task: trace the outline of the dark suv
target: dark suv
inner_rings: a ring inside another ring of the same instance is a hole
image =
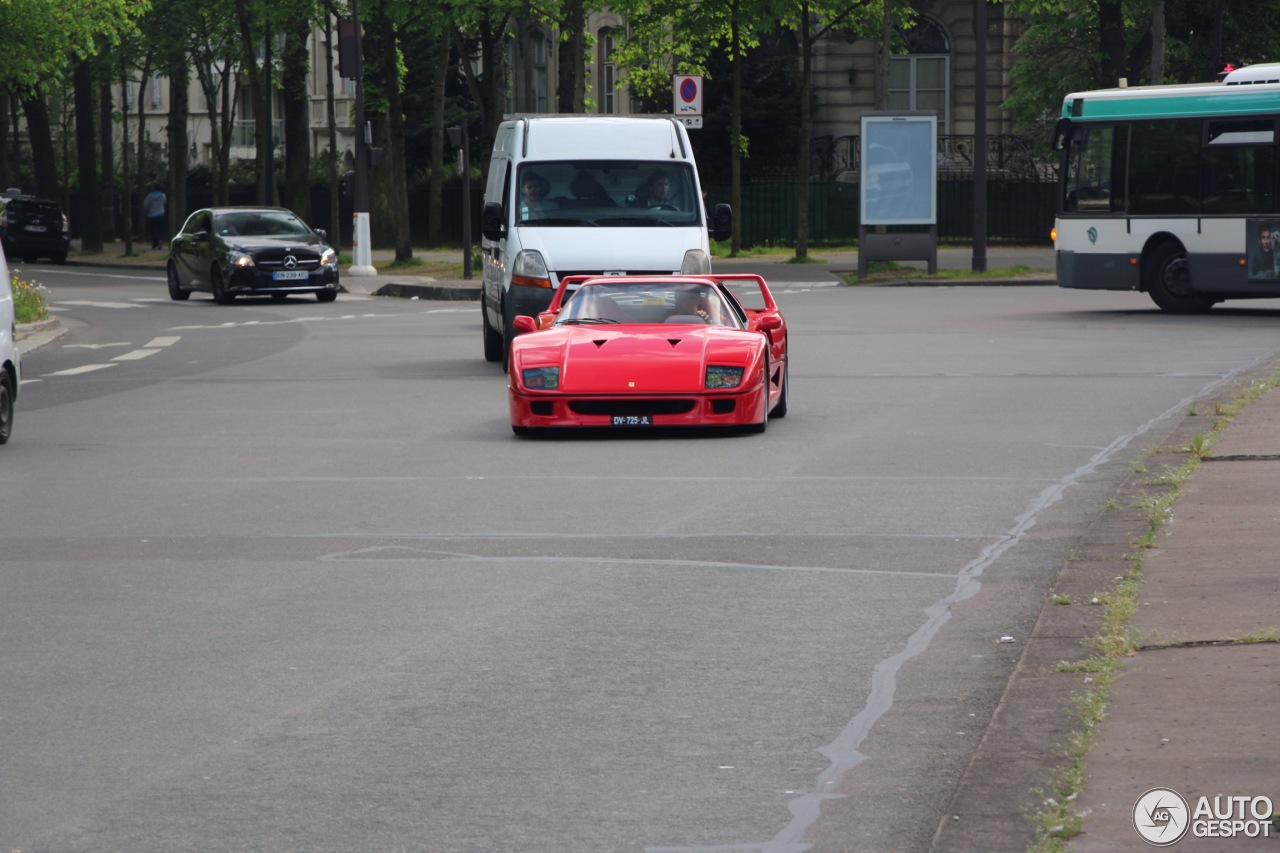
[[[8,258],[20,258],[31,264],[39,258],[48,258],[57,263],[64,263],[67,257],[70,241],[68,220],[56,203],[50,200],[22,194],[15,190],[0,191],[0,242]]]

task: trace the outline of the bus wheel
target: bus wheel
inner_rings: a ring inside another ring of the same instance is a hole
[[[1178,314],[1203,313],[1212,307],[1214,300],[1206,295],[1197,293],[1193,290],[1186,252],[1180,244],[1173,242],[1166,242],[1157,247],[1148,258],[1144,267],[1144,284],[1149,296],[1163,311]]]

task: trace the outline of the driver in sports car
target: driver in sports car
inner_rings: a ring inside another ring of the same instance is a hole
[[[693,289],[685,289],[676,292],[674,300],[675,309],[672,316],[678,317],[689,316],[695,316],[712,325],[722,325],[720,308],[717,300],[710,298],[705,294]]]

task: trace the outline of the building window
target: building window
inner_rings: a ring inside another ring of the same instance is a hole
[[[531,90],[533,105],[533,111],[537,113],[544,113],[548,111],[548,50],[546,37],[541,33],[534,33],[530,40],[531,56]]]
[[[617,79],[617,65],[613,58],[613,54],[620,31],[615,28],[600,29],[598,41],[600,70],[600,89],[599,112],[603,114],[615,114],[619,113]]]
[[[890,75],[888,95],[888,108],[893,110],[934,111],[938,118],[939,132],[944,134],[949,118],[949,71],[950,49],[946,35],[939,25],[926,18],[920,18],[910,31],[898,31],[908,50],[907,55],[893,55],[890,60]]]
[[[161,78],[153,77],[148,87],[149,101],[149,105],[151,109],[161,109],[163,106],[163,86],[164,82]]]

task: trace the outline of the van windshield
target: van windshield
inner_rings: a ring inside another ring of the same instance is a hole
[[[515,220],[516,225],[559,227],[680,226],[699,225],[703,220],[702,200],[698,197],[692,168],[687,164],[635,161],[541,161],[522,164],[517,173],[517,200]]]

